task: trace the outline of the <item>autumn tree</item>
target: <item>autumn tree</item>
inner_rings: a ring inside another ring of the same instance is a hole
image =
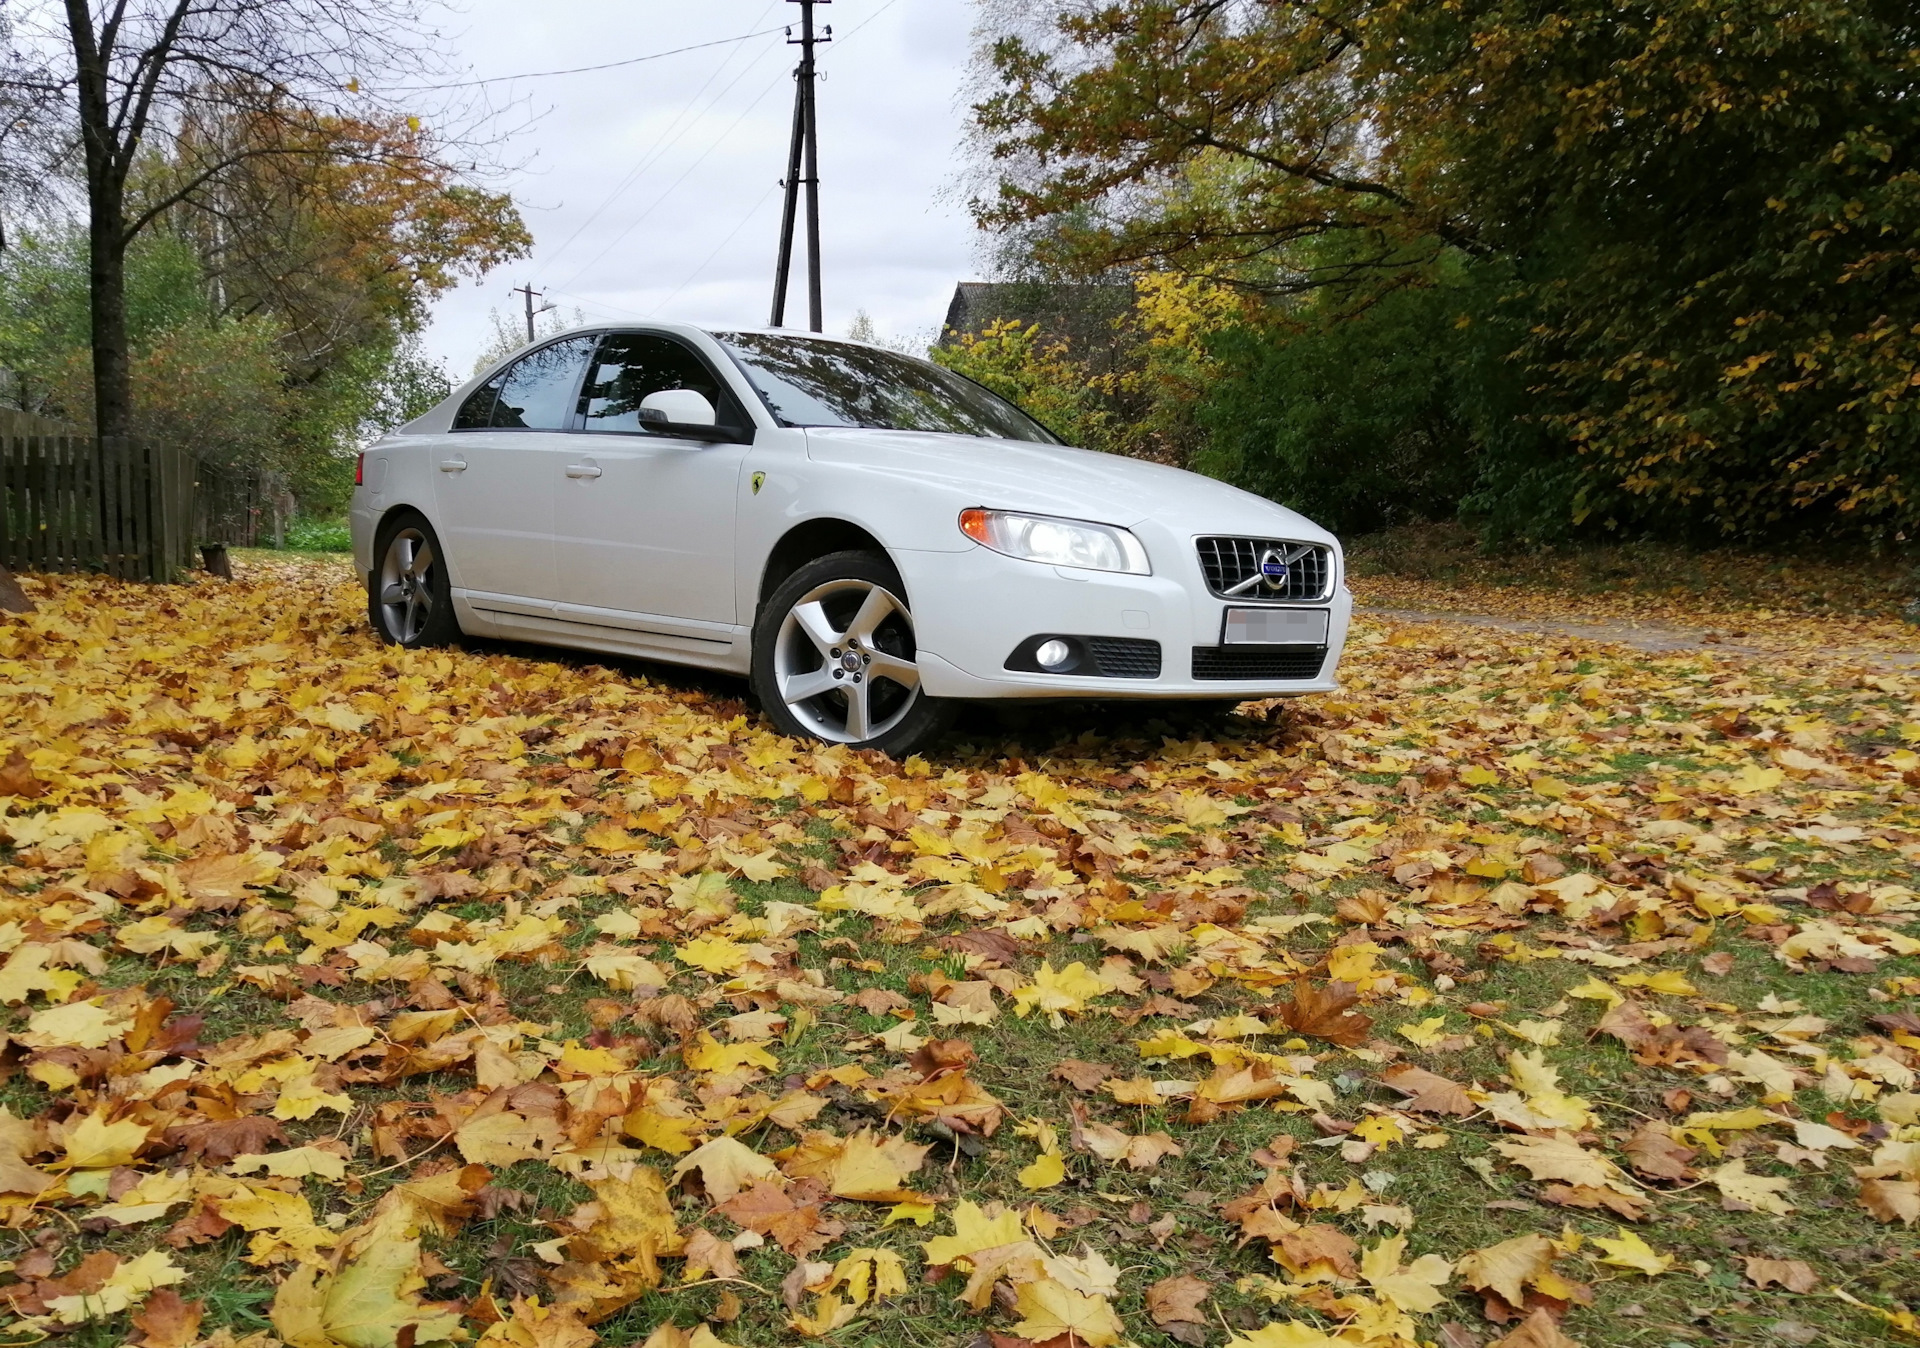
[[[1807,4],[1776,0],[1575,0],[1549,8],[1523,0],[1127,0],[1056,3],[991,9],[976,126],[991,173],[976,210],[989,229],[1026,232],[1045,261],[1072,274],[1170,267],[1280,298],[1346,292],[1291,311],[1317,321],[1357,321],[1379,295],[1465,275],[1474,283],[1449,318],[1500,333],[1503,359],[1528,395],[1498,399],[1526,422],[1530,462],[1501,467],[1535,474],[1541,455],[1571,462],[1559,515],[1600,522],[1765,536],[1793,520],[1838,521],[1887,538],[1920,524],[1920,435],[1911,412],[1920,345],[1910,317],[1920,303],[1916,12],[1891,0]]]
[[[15,36],[15,66],[33,64],[33,77],[15,76],[15,84],[55,90],[66,99],[86,195],[94,419],[101,436],[126,435],[133,426],[132,371],[126,312],[126,257],[133,240],[187,203],[202,200],[241,170],[267,160],[373,161],[423,173],[453,173],[472,157],[368,131],[411,115],[374,91],[381,82],[432,74],[440,42],[414,5],[392,0],[65,0],[57,22],[50,15]],[[154,151],[164,151],[168,172],[144,173]],[[243,129],[238,135],[193,134],[209,126]]]
[[[1427,262],[1444,246],[1474,247],[1472,223],[1433,191],[1419,155],[1408,153],[1382,122],[1389,75],[1368,43],[1369,0],[1300,5],[1272,0],[1142,0],[1101,6],[1056,0],[1049,24],[1036,24],[1030,8],[1007,20],[984,51],[991,86],[974,111],[983,151],[996,170],[974,207],[981,223],[994,231],[1032,228],[1041,260],[1077,274],[1163,264],[1273,293],[1393,278]]]

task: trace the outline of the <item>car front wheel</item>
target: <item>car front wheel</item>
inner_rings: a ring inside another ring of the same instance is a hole
[[[952,704],[928,696],[921,687],[913,620],[898,573],[884,555],[852,551],[831,554],[801,567],[775,590],[754,624],[753,688],[767,714],[784,733],[905,756],[937,736],[951,723]]]

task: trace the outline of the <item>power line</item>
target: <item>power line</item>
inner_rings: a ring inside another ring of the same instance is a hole
[[[668,305],[695,281],[760,210],[780,186],[777,182],[767,189],[729,233],[687,277],[678,287],[655,306],[646,316],[650,318]]]
[[[736,44],[783,30],[779,26],[728,38],[715,40],[622,60],[584,67],[533,72],[441,84],[392,86],[381,91],[385,93],[417,93],[469,88],[522,79],[542,78],[595,72],[619,68],[722,45]]]
[[[726,129],[655,199],[651,205],[624,228],[598,254],[567,280],[566,285],[573,285],[641,223],[708,157],[740,126],[759,103],[777,86],[780,76],[776,75],[775,79],[767,85]],[[677,289],[646,314],[619,306],[601,305],[638,317],[651,317],[693,283],[760,210],[768,198],[781,184],[777,183],[759,199],[734,228]],[[584,231],[636,178],[676,144],[682,134],[661,145],[658,150],[635,167],[602,205],[556,251],[555,256],[573,243]],[[836,39],[841,46],[892,8],[899,0],[886,0],[882,5]],[[764,53],[739,72],[708,106],[708,112],[764,58]],[[725,67],[725,61],[694,96],[695,101]],[[557,287],[550,289],[549,293],[577,299],[581,298]],[[595,301],[579,301],[592,307]],[[691,130],[694,123],[689,123],[687,130]],[[670,135],[674,124],[669,124]],[[770,28],[764,32],[778,31]],[[551,266],[551,257],[547,260]]]
[[[573,293],[551,288],[547,293],[574,301],[577,308],[605,310],[614,315],[622,314],[644,319],[652,315],[601,300],[586,298]]]
[[[777,85],[784,72],[780,72],[736,118],[682,173],[679,177],[654,199],[652,203],[626,226],[593,258],[564,283],[569,286],[581,278],[663,203],[679,185],[737,129],[759,104]]]
[[[700,119],[694,110],[700,98],[719,76],[740,49],[736,46],[713,71],[702,85],[686,102],[662,135],[588,216],[545,260],[549,268],[620,197],[634,184],[645,171],[660,161]],[[715,97],[704,111],[709,112],[768,54],[763,51],[745,66]],[[780,1],[772,0],[756,21],[756,26]]]
[[[887,0],[880,7],[854,27],[837,36],[836,40],[843,48],[845,42],[877,19],[895,4],[899,0]]]

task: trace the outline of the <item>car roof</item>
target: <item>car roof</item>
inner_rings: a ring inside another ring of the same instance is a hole
[[[893,350],[877,344],[835,334],[814,332],[788,327],[779,328],[736,324],[700,323],[669,320],[611,320],[578,325],[541,339],[541,343],[576,334],[629,331],[664,331],[685,334],[698,333],[713,337],[720,333],[812,339],[838,344],[887,351]]]

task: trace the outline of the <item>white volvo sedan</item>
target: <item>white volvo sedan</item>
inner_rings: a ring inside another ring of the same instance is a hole
[[[1295,512],[1213,480],[1160,465],[1069,447],[1013,404],[938,365],[868,345],[784,331],[729,331],[663,324],[575,331],[535,345],[504,361],[363,454],[351,514],[356,565],[368,584],[370,621],[384,640],[411,648],[473,635],[532,641],[741,673],[781,731],[903,754],[940,732],[957,700],[1049,697],[1238,700],[1332,691],[1352,607],[1336,539]]]

